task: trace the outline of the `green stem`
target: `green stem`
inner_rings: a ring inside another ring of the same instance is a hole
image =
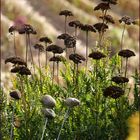
[[[46,126],[48,121],[48,118],[46,118],[45,123],[42,134],[41,139],[42,140],[43,140],[45,131],[46,130]]]
[[[88,61],[88,31],[86,31],[86,72],[87,74]]]
[[[64,116],[64,119],[61,126],[57,139],[58,140],[60,139],[61,132],[63,128],[65,122],[69,115],[70,108],[68,108]]]
[[[15,34],[15,30],[13,34],[14,34],[14,48],[15,56],[17,56],[16,47]]]
[[[128,58],[126,58],[126,63],[125,72],[125,76],[124,74],[125,78],[127,76],[127,72],[128,62]]]

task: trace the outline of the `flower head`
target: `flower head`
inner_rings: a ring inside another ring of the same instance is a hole
[[[123,16],[119,21],[120,23],[124,22],[125,24],[129,25],[133,24],[134,20],[133,20],[128,16]]]
[[[111,86],[107,87],[103,92],[103,94],[105,97],[109,97],[108,96],[114,99],[116,99],[120,97],[124,94],[124,90],[121,88],[117,86]]]
[[[72,97],[68,98],[65,100],[65,103],[67,106],[72,108],[73,107],[80,105],[80,101],[78,99],[74,98],[70,98]]]
[[[115,23],[115,22],[112,16],[110,15],[106,15],[104,16],[100,16],[101,19],[103,19],[108,23],[109,22],[113,24]]]
[[[18,65],[16,64],[21,65],[27,66],[27,64],[22,58],[13,56],[14,57],[10,57],[6,58],[5,63],[5,64],[10,62],[11,63],[15,65]]]
[[[129,81],[129,79],[125,77],[117,76],[113,77],[112,77],[111,81],[112,81],[118,84],[124,83],[128,83]]]
[[[86,31],[96,32],[96,31],[92,25],[86,24],[82,24],[80,27],[81,30]]]
[[[15,100],[19,100],[21,97],[21,93],[19,91],[15,90],[13,91],[12,91],[9,93],[11,97],[15,99]]]
[[[29,69],[27,67],[23,66],[17,66],[11,69],[12,74],[13,73],[17,73],[21,75],[31,75],[31,73]]]
[[[36,44],[35,43],[34,48],[39,50],[41,52],[45,51],[44,50],[44,46],[40,44]]]
[[[109,4],[113,4],[116,5],[117,4],[117,0],[103,0],[101,1],[108,2]]]
[[[71,27],[75,27],[76,28],[81,26],[81,22],[77,20],[75,20],[70,22],[69,23],[70,28]]]
[[[46,37],[42,37],[38,40],[41,42],[43,42],[51,44],[52,42],[52,40],[50,38]]]
[[[71,54],[69,57],[69,59],[73,61],[75,64],[81,63],[83,63],[81,62],[86,60],[83,56],[76,53],[75,54]]]
[[[60,35],[56,38],[61,39],[63,39],[64,40],[69,37],[70,37],[70,35],[66,33],[64,33]]]
[[[64,43],[67,49],[68,48],[74,48],[76,45],[76,39],[74,37],[70,36],[68,36],[65,40],[64,38]]]
[[[52,108],[55,107],[56,103],[55,99],[51,96],[49,95],[44,95],[43,97],[42,95],[41,102],[42,104],[48,108]]]
[[[49,61],[53,61],[58,63],[59,62],[64,61],[65,58],[62,56],[54,56],[50,58]]]
[[[46,117],[50,119],[54,118],[56,115],[55,113],[52,109],[44,108],[43,107],[42,112],[44,115]]]
[[[21,27],[21,28],[18,29],[19,34],[26,34],[24,33],[29,34],[37,34],[37,33],[33,27],[31,25],[27,24],[23,24]]]
[[[127,58],[134,56],[135,56],[135,53],[132,51],[128,49],[124,49],[126,50],[121,50],[118,54],[119,56]]]
[[[73,13],[71,11],[67,10],[63,10],[61,11],[60,11],[59,15],[62,16],[60,15],[69,16],[73,16]]]
[[[59,46],[57,45],[51,44],[53,45],[49,45],[46,49],[46,51],[47,51],[60,54],[63,53],[64,50]]]
[[[107,25],[104,23],[97,23],[93,25],[98,32],[105,32],[106,30],[107,28],[108,30],[108,25]]]
[[[99,10],[105,11],[106,10],[111,9],[109,3],[99,3],[94,9],[94,11]]]
[[[8,30],[10,34],[11,33],[12,35],[13,32],[17,30],[16,27],[17,26],[10,26]]]
[[[99,60],[107,56],[101,52],[97,51],[95,52],[90,53],[88,57],[93,58],[91,59]]]

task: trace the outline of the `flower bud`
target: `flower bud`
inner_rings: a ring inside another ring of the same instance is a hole
[[[68,98],[65,100],[65,104],[69,107],[72,107],[80,105],[80,101],[78,99],[74,98]]]
[[[55,100],[52,96],[48,95],[44,95],[41,99],[42,104],[48,108],[52,108],[56,105],[56,101]]]
[[[55,113],[52,109],[44,108],[43,107],[42,112],[45,116],[46,117],[51,119],[55,117],[57,115]]]

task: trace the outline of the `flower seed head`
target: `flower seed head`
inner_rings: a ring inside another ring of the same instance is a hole
[[[59,39],[63,39],[64,40],[68,37],[70,37],[70,35],[66,33],[64,33],[60,35],[56,38]]]
[[[116,99],[120,97],[124,94],[124,90],[121,88],[117,86],[111,86],[107,87],[103,92],[103,94],[105,97],[109,97],[108,96],[114,99]]]
[[[109,3],[99,3],[94,9],[94,11],[98,10],[102,10],[103,11],[111,9]]]
[[[15,67],[11,69],[12,74],[13,73],[17,73],[21,75],[31,75],[31,73],[29,69],[27,67],[23,66],[15,66]]]
[[[98,32],[105,32],[106,30],[107,28],[108,30],[108,25],[107,25],[104,23],[97,23],[93,25]]]
[[[60,54],[63,53],[64,50],[59,46],[57,45],[51,44],[53,45],[49,45],[46,49],[46,51],[51,52],[53,52],[55,54],[56,53]]]
[[[113,77],[112,77],[111,81],[112,81],[118,84],[127,83],[129,82],[129,79],[125,77],[117,76]]]
[[[76,28],[81,26],[81,25],[80,21],[76,20],[69,22],[69,26],[71,27],[75,27]]]
[[[70,61],[71,60],[76,64],[83,63],[81,62],[86,60],[83,56],[76,53],[75,54],[71,54],[69,57]]]
[[[98,17],[102,19],[104,19],[108,24],[108,22],[114,24],[115,22],[112,16],[110,15],[107,15],[103,16]]]
[[[73,16],[73,13],[71,11],[67,10],[62,10],[64,11],[60,11],[59,15],[62,16],[60,15],[69,16]]]
[[[135,56],[135,53],[132,51],[128,49],[124,49],[126,50],[122,50],[117,54],[122,57],[127,58],[134,56]]]
[[[129,25],[133,24],[134,20],[133,20],[128,16],[123,16],[119,21],[121,24],[123,22],[124,23],[128,25]]]
[[[80,105],[80,101],[78,99],[74,98],[70,98],[72,97],[68,98],[65,100],[65,103],[67,106],[72,108],[73,107]]]
[[[73,37],[70,36],[68,37],[65,39],[64,38],[64,43],[67,49],[68,48],[74,48],[76,45],[76,39]]]
[[[44,46],[40,44],[36,44],[35,43],[34,48],[40,51],[41,52],[45,51],[44,50]]]
[[[41,99],[41,103],[48,108],[52,108],[55,107],[56,103],[55,99],[51,96],[49,95],[44,95]]]
[[[15,99],[15,100],[19,100],[21,97],[21,93],[19,91],[15,90],[13,91],[12,91],[9,93],[11,97]]]
[[[54,111],[52,109],[44,108],[43,107],[42,112],[46,118],[47,117],[49,119],[53,119],[56,115]]]
[[[93,58],[91,59],[99,60],[107,56],[101,52],[97,51],[95,52],[90,53],[88,57]]]
[[[42,37],[38,40],[41,42],[44,42],[50,44],[52,43],[52,40],[50,38],[46,37]]]
[[[80,29],[84,31],[87,31],[96,32],[96,31],[92,25],[86,24],[81,24]]]
[[[6,58],[5,63],[6,64],[10,62],[11,63],[15,65],[22,65],[27,66],[27,64],[23,59],[19,57],[14,57],[16,56],[12,57],[14,56]]]
[[[64,61],[65,58],[62,56],[54,56],[50,58],[49,61],[53,61],[58,63],[62,61]]]
[[[16,26],[11,26],[11,28],[10,26],[8,30],[10,34],[11,33],[12,34],[15,30],[16,32]]]
[[[21,27],[21,28],[18,29],[19,34],[26,34],[24,33],[29,34],[37,34],[37,33],[33,27],[31,25],[27,24],[23,24]]]
[[[107,2],[107,3],[116,5],[117,4],[117,0],[102,0],[103,2]]]

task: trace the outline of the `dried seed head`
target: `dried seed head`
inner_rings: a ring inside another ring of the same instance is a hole
[[[21,75],[31,75],[31,73],[29,69],[27,67],[23,66],[17,66],[11,69],[12,74],[13,73],[17,73]]]
[[[13,91],[12,91],[9,93],[11,97],[15,99],[15,100],[19,100],[21,97],[21,93],[19,91],[15,90]]]
[[[94,9],[94,11],[98,10],[102,10],[103,11],[111,9],[109,3],[99,3]]]
[[[52,109],[44,108],[43,107],[42,112],[46,118],[47,117],[49,119],[53,119],[56,115],[54,111]]]
[[[26,34],[24,33],[29,34],[37,34],[37,33],[31,25],[27,24],[23,24],[21,27],[21,28],[18,29],[19,34]]]
[[[106,30],[107,28],[108,30],[108,25],[107,25],[104,23],[97,23],[93,25],[98,32],[105,32]]]
[[[38,40],[41,42],[44,42],[50,44],[52,43],[52,40],[50,38],[46,37],[42,37]]]
[[[91,59],[99,60],[107,56],[101,52],[97,51],[95,52],[90,53],[88,57],[93,58]]]
[[[73,27],[77,28],[81,26],[81,22],[77,20],[69,22],[69,26],[72,27]]]
[[[133,51],[126,49],[125,50],[121,50],[118,54],[119,56],[127,58],[134,56],[135,56],[135,53]]]
[[[15,117],[14,120],[14,127],[19,128],[21,125],[21,120],[17,117]]]
[[[80,29],[84,31],[87,31],[96,32],[96,31],[92,25],[86,24],[81,24]]]
[[[117,86],[111,86],[107,87],[103,92],[103,94],[105,97],[109,97],[108,96],[112,98],[116,99],[120,97],[124,94],[124,90],[121,88]]]
[[[12,34],[15,30],[16,32],[16,26],[11,26],[11,28],[10,26],[8,30],[10,34],[11,33]]]
[[[52,108],[55,107],[56,103],[55,99],[51,96],[49,95],[44,95],[41,99],[41,103],[48,108]]]
[[[72,108],[73,107],[80,105],[80,101],[78,99],[74,98],[67,98],[65,101],[65,103],[67,106]]]
[[[111,4],[117,5],[115,4],[117,4],[117,0],[103,0],[101,1],[107,2]]]
[[[17,57],[13,56],[15,57],[10,57],[6,58],[5,63],[6,64],[10,62],[11,63],[15,65],[18,64],[18,65],[22,65],[27,66],[27,64],[22,58],[18,57]]]
[[[107,15],[105,16],[100,16],[99,18],[103,19],[108,23],[109,22],[113,24],[115,23],[115,22],[112,16],[111,15]]]
[[[50,58],[49,61],[53,61],[58,63],[59,62],[64,61],[65,58],[62,56],[54,56]]]
[[[35,43],[34,48],[39,50],[41,52],[45,51],[44,50],[44,46],[40,44],[36,44]]]
[[[125,24],[129,25],[133,24],[134,20],[133,20],[128,16],[123,16],[119,21],[120,23],[124,22]]]
[[[64,33],[60,35],[56,38],[61,39],[65,40],[67,37],[70,37],[70,35],[66,33]]]
[[[111,81],[112,81],[118,84],[127,83],[129,82],[129,79],[125,77],[117,76],[113,77],[112,77]]]
[[[62,16],[60,15],[69,16],[73,16],[73,13],[71,11],[67,10],[63,10],[61,11],[60,11],[59,15]]]
[[[59,46],[57,45],[51,44],[53,45],[49,45],[46,49],[46,51],[51,52],[53,52],[55,54],[56,53],[60,54],[63,53],[64,50]]]
[[[68,37],[65,39],[64,38],[64,43],[67,49],[68,48],[74,48],[76,45],[76,39],[73,37],[70,36]]]
[[[81,62],[86,60],[83,56],[76,53],[74,54],[70,54],[69,59],[73,61],[75,64],[81,63],[83,63]]]

